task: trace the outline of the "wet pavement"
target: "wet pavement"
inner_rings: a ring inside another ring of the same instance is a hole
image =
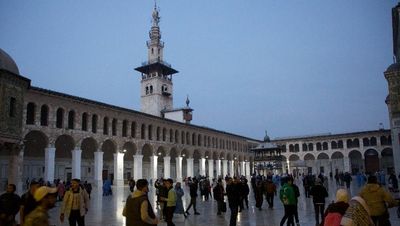
[[[102,193],[97,191],[97,189],[93,189],[89,211],[85,218],[86,226],[118,226],[125,225],[125,220],[122,213],[126,198],[130,194],[128,186],[122,187],[113,187],[113,196],[102,196]],[[268,205],[264,199],[261,211],[255,208],[254,194],[250,193],[249,198],[249,209],[245,209],[240,214],[239,212],[237,226],[274,226],[278,225],[283,215],[283,206],[276,195],[273,209],[268,209]],[[181,218],[174,218],[174,223],[178,226],[196,226],[206,225],[210,226],[219,225],[229,225],[230,214],[229,207],[227,213],[217,216],[217,205],[215,200],[203,201],[198,197],[197,208],[201,215],[194,215],[191,208],[191,214],[187,219]],[[295,181],[299,186],[301,194],[298,205],[300,225],[305,226],[315,226],[314,211],[311,198],[305,198],[303,190],[300,181]],[[68,221],[61,224],[58,219],[60,202],[58,202],[56,207],[50,211],[51,218],[50,220],[52,225],[68,225]],[[331,179],[329,189],[329,198],[327,198],[327,203],[333,201],[335,196],[337,187]],[[390,210],[392,225],[400,225],[400,220],[396,214],[396,207]],[[153,188],[151,187],[149,195],[154,210],[158,216],[159,210],[155,202],[155,193]],[[190,200],[188,187],[185,187],[185,194],[183,202],[186,208]],[[357,185],[353,183],[350,190],[352,195],[356,195],[359,190]],[[158,225],[167,225],[163,221]]]

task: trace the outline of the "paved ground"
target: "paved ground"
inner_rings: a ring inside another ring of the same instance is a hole
[[[114,195],[105,197],[94,189],[91,200],[91,207],[86,217],[86,226],[121,226],[126,224],[122,215],[122,210],[124,206],[126,198],[129,194],[129,189],[126,187],[114,187],[113,190]],[[238,214],[238,226],[274,226],[278,225],[283,215],[283,206],[275,196],[275,206],[272,210],[267,208],[267,204],[264,200],[263,206],[263,210],[259,210],[254,207],[255,203],[252,193],[249,197],[251,207]],[[228,212],[220,216],[216,216],[217,207],[216,202],[212,200],[206,201],[200,201],[198,198],[198,210],[202,215],[195,215],[191,214],[184,222],[178,222],[178,219],[174,219],[177,226],[196,226],[206,225],[210,226],[219,225],[229,225],[230,212],[228,207]],[[301,194],[299,201],[299,211],[300,225],[305,226],[315,226],[314,216],[314,212],[311,199],[304,198],[302,186],[299,185]],[[57,207],[51,211],[51,223],[55,225],[67,225],[67,223],[61,224],[58,219],[60,203],[57,203]],[[392,225],[400,225],[400,220],[395,213],[395,209],[390,209]],[[329,192],[330,196],[328,200],[333,200],[337,189],[336,185],[331,180]],[[184,199],[184,206],[187,206],[189,199],[188,190],[186,187]],[[154,190],[151,189],[150,197],[154,208],[156,208],[154,194]],[[359,188],[353,183],[351,190],[351,194],[357,194]],[[158,225],[167,225],[163,222]],[[300,184],[298,181],[296,184]]]

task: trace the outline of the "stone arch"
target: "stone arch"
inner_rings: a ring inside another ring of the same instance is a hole
[[[45,148],[48,147],[49,143],[49,139],[48,138],[43,132],[35,130],[33,130],[29,132],[24,136],[24,157],[44,157],[45,155]]]
[[[142,150],[143,159],[142,160],[142,168],[143,178],[152,178],[151,173],[151,158],[154,154],[154,152],[153,148],[149,143],[148,145],[147,143],[143,145]]]
[[[356,150],[351,150],[348,155],[350,160],[350,165],[352,174],[355,174],[359,172],[364,170],[362,158],[362,155],[360,151]]]
[[[165,147],[161,146],[160,145],[157,149],[156,154],[158,156],[157,161],[158,159],[158,163],[163,163],[164,161],[164,157],[167,156],[167,151]]]
[[[63,134],[65,135],[61,135],[56,139],[55,144],[56,151],[55,152],[55,156],[56,160],[58,158],[72,159],[72,155],[71,151],[75,148],[75,142],[72,136]]]
[[[193,153],[193,172],[194,176],[196,176],[200,175],[200,159],[203,157],[200,150],[199,149],[195,149]]]
[[[394,169],[393,151],[392,148],[386,148],[382,150],[381,153],[382,158],[381,159],[382,167],[385,167],[385,170],[389,173],[391,173]]]
[[[379,161],[379,156],[378,152],[374,149],[369,149],[364,152],[365,162],[365,169],[367,173],[374,173],[380,170],[379,166],[380,168]]]
[[[125,154],[124,155],[124,161],[134,161],[134,160],[133,156],[136,155],[137,152],[137,148],[135,143],[128,141],[123,144],[122,150],[123,150]]]
[[[309,153],[307,153],[304,157],[303,159],[306,161],[308,161],[313,160],[311,161],[315,160],[315,156],[313,154]]]
[[[334,152],[331,156],[331,159],[343,159],[344,157],[344,155],[342,153],[337,151],[338,152]]]
[[[319,160],[325,159],[323,160],[327,159],[325,160],[329,159],[329,158],[328,154],[324,153],[319,153],[319,155],[317,157],[318,161]]]
[[[216,151],[214,151],[212,157],[214,160],[218,160],[219,158],[219,153]]]
[[[343,172],[345,171],[344,164],[344,159],[343,161],[344,156],[341,152],[337,151],[331,155],[332,166],[332,170],[333,168],[335,172]]]
[[[233,153],[228,152],[226,155],[226,159],[230,161],[233,159],[232,154]]]
[[[94,159],[94,152],[96,152],[98,148],[98,145],[96,140],[92,137],[87,137],[82,140],[81,143],[80,147],[82,151],[82,159]]]
[[[296,161],[300,160],[299,156],[295,154],[293,154],[289,156],[289,161]]]
[[[106,161],[113,161],[114,159],[114,153],[117,153],[117,146],[116,142],[110,139],[106,139],[102,144],[101,149],[102,150],[104,154],[103,155],[103,160]]]
[[[220,151],[219,158],[222,160],[226,159],[226,154],[223,150],[221,153]]]

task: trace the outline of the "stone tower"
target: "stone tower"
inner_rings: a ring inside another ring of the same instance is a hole
[[[179,71],[177,71],[171,67],[172,66],[163,60],[163,52],[164,44],[161,40],[161,36],[159,24],[160,21],[159,12],[155,4],[155,6],[152,15],[152,26],[149,35],[150,39],[147,43],[148,53],[148,60],[141,64],[143,65],[134,69],[141,72],[141,111],[150,114],[157,116],[162,117],[162,111],[173,110],[173,87],[172,76]]]
[[[397,6],[392,9],[392,16],[393,38],[393,43],[394,63],[388,67],[384,74],[385,77],[388,83],[389,94],[386,100],[386,103],[388,106],[392,139],[393,155],[395,166],[396,175],[399,175],[400,171],[400,33],[400,2]]]

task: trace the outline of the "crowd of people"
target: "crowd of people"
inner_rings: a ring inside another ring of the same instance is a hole
[[[236,226],[238,213],[249,208],[249,195],[251,189],[254,196],[255,206],[259,211],[263,210],[263,203],[265,198],[269,210],[274,208],[274,197],[278,197],[284,208],[280,224],[291,226],[300,225],[298,209],[299,197],[303,194],[305,198],[312,199],[315,217],[315,225],[322,226],[346,226],[361,225],[382,226],[391,225],[388,208],[399,206],[399,200],[394,199],[392,194],[398,192],[398,182],[397,177],[390,174],[387,182],[390,192],[382,182],[382,175],[380,172],[368,176],[361,173],[354,175],[360,190],[356,195],[350,196],[350,184],[353,177],[348,173],[339,173],[329,178],[323,174],[315,175],[297,175],[297,179],[289,175],[282,176],[270,174],[265,176],[257,175],[252,176],[250,182],[244,177],[230,177],[211,179],[204,177],[185,178],[182,183],[178,182],[174,183],[172,179],[157,179],[154,184],[157,199],[156,204],[160,210],[158,216],[155,213],[148,196],[149,186],[153,186],[145,179],[136,180],[130,179],[128,183],[131,193],[127,198],[123,213],[126,218],[126,225],[156,225],[161,221],[165,221],[168,226],[175,226],[174,222],[181,215],[183,220],[191,215],[191,209],[194,215],[201,215],[196,206],[199,195],[201,201],[207,202],[211,199],[215,199],[217,206],[217,215],[222,215],[229,206],[230,214],[229,226]],[[44,226],[49,225],[49,219],[48,210],[54,207],[57,201],[61,201],[59,219],[61,223],[67,218],[70,225],[85,226],[85,216],[88,211],[90,195],[92,188],[88,182],[81,183],[80,179],[73,179],[65,183],[57,179],[52,186],[35,180],[30,181],[27,192],[20,197],[15,192],[17,187],[13,184],[9,184],[5,193],[0,196],[0,225],[11,226],[16,226],[15,216],[19,213],[21,226]],[[329,181],[337,180],[336,192],[336,200],[331,203],[327,202]],[[189,204],[185,207],[182,200],[185,195],[183,186],[187,186],[190,198]],[[103,195],[107,195],[112,186],[110,180],[105,180],[103,187]],[[296,183],[303,186],[304,194],[300,193],[300,189]]]

